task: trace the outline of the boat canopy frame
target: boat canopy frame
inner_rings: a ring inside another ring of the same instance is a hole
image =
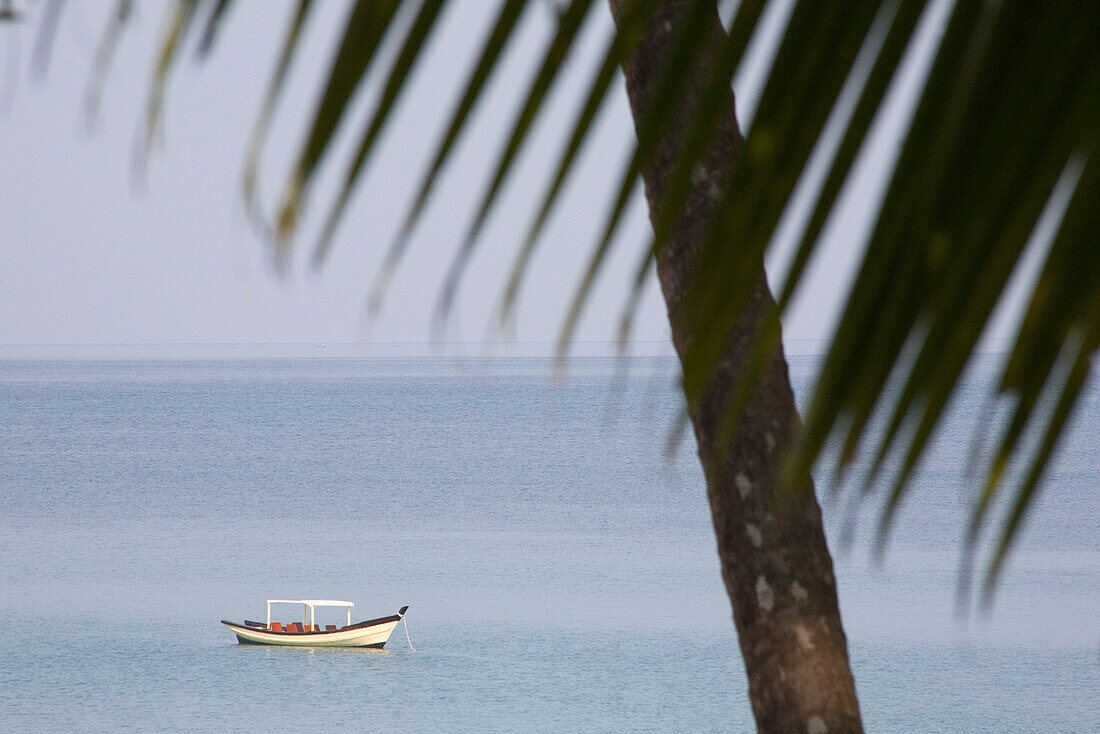
[[[347,625],[351,626],[351,610],[355,603],[346,601],[315,599],[299,599],[295,600],[279,599],[268,599],[267,604],[267,629],[271,627],[271,604],[303,604],[303,625],[315,626],[315,607],[345,607],[347,611]]]

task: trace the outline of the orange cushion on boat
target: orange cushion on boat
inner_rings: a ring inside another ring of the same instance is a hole
[[[287,632],[300,633],[303,631],[303,627],[302,623],[295,622],[287,625]]]
[[[276,622],[271,622],[269,628],[270,631],[283,631],[283,627],[282,623]]]

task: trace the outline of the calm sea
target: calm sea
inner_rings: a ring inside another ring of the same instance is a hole
[[[702,479],[690,436],[671,459],[664,451],[680,405],[672,359],[592,359],[572,361],[567,381],[554,380],[551,361],[537,359],[0,361],[0,695],[0,731],[198,730],[203,731],[751,731],[745,679],[718,567]],[[1100,732],[1100,392],[1089,392],[1015,553],[991,616],[954,614],[960,537],[970,489],[963,471],[991,367],[982,363],[935,442],[880,567],[868,551],[874,512],[861,511],[849,551],[834,539],[843,610],[866,724],[878,732]],[[413,652],[399,627],[384,651],[275,649],[239,645],[218,619],[264,618],[266,598],[348,598],[360,619],[390,614],[406,603]],[[822,485],[823,502],[835,539],[848,514]],[[800,396],[808,389],[814,362],[796,357],[791,370]]]

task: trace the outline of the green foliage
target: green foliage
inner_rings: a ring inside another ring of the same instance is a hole
[[[900,154],[877,211],[867,248],[786,468],[790,479],[809,471],[832,440],[840,444],[842,467],[851,464],[860,446],[876,433],[879,447],[866,487],[878,486],[882,468],[892,469],[881,529],[884,536],[989,320],[1042,217],[1050,221],[1048,255],[999,383],[1000,398],[1011,403],[1011,416],[984,468],[969,527],[967,553],[974,551],[1015,456],[1031,444],[1022,481],[1007,489],[1009,512],[995,540],[985,588],[990,591],[1085,382],[1100,333],[1100,37],[1100,13],[1094,0],[1044,2],[959,0],[948,8],[946,25],[911,121],[896,134]],[[690,405],[700,399],[753,285],[751,273],[775,241],[776,232],[847,85],[856,91],[798,237],[793,266],[777,297],[781,309],[791,303],[829,220],[918,33],[936,4],[919,0],[854,0],[844,3],[798,2],[791,13],[732,180],[721,192],[683,313],[696,337],[682,358],[685,394]],[[449,3],[444,0],[359,0],[353,3],[298,161],[289,175],[276,221],[271,223],[278,261],[286,262],[313,181],[335,136],[344,127],[359,125],[359,143],[313,255],[323,261],[342,213],[394,107]],[[617,191],[562,329],[566,345],[632,192],[671,125],[683,123],[686,134],[667,185],[666,207],[655,215],[654,236],[641,253],[621,332],[625,338],[643,281],[699,182],[696,171],[725,109],[723,96],[772,1],[743,0],[735,10],[693,120],[672,120],[688,72],[699,61],[701,31],[715,15],[715,0],[696,0],[675,33],[671,59],[661,73],[649,118],[640,123],[634,156],[610,185]],[[499,11],[373,290],[376,303],[425,209],[438,178],[526,13],[551,14],[555,27],[468,232],[458,243],[439,307],[446,312],[480,233],[579,35],[593,16],[594,1],[500,0]],[[517,248],[516,262],[504,289],[502,319],[510,313],[528,263],[602,105],[614,88],[615,70],[634,50],[660,0],[627,0],[606,44],[536,217]],[[197,49],[208,51],[233,3],[225,0],[180,0],[168,21],[149,105],[148,133],[156,129],[169,70],[183,56],[184,39],[199,17],[207,19]],[[248,152],[245,189],[250,210],[258,215],[256,184],[263,145],[287,73],[298,54],[311,3],[299,1]],[[379,63],[386,43],[395,48],[373,114],[360,124],[346,118],[351,98]],[[781,338],[777,321],[754,348],[756,365]],[[729,405],[733,419],[752,386],[747,382]]]

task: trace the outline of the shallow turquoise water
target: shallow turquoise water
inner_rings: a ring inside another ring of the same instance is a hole
[[[671,461],[662,453],[678,404],[672,360],[577,360],[564,386],[551,380],[551,364],[542,360],[274,360],[7,362],[0,364],[0,615],[11,632],[0,639],[0,730],[197,730],[616,731],[750,731],[746,683],[718,570],[701,477],[689,439]],[[1100,470],[1093,456],[1100,437],[1100,400],[1090,392],[1014,559],[991,617],[955,618],[959,520],[968,487],[960,472],[981,393],[976,385],[963,395],[921,475],[880,568],[865,548],[874,513],[860,513],[854,549],[837,555],[841,601],[868,730],[891,732],[1097,731],[1100,727],[1100,540]],[[380,616],[408,603],[413,653],[399,628],[384,651],[316,651],[238,646],[219,618],[262,618],[265,598],[351,598],[359,618]],[[803,393],[814,365],[795,359],[791,375]],[[833,531],[842,525],[839,505],[825,499]]]

